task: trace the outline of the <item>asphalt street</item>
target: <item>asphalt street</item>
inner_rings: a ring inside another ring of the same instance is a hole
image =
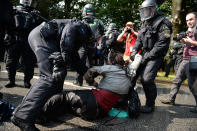
[[[160,99],[168,94],[170,90],[170,84],[166,83],[160,83],[156,82],[158,89],[158,96],[156,100],[156,107],[154,112],[149,114],[140,114],[139,119],[121,118],[116,118],[110,121],[105,124],[102,123],[112,117],[108,117],[101,119],[93,121],[87,121],[75,116],[71,115],[65,115],[58,119],[44,125],[35,124],[41,131],[82,131],[86,130],[91,131],[129,131],[133,130],[138,131],[197,131],[197,114],[188,111],[195,105],[194,99],[189,90],[187,86],[182,86],[177,97],[175,102],[175,106],[162,104],[160,101]],[[24,74],[17,71],[16,80],[17,87],[11,88],[5,88],[5,85],[8,80],[7,77],[7,73],[4,63],[0,63],[1,67],[0,76],[0,90],[3,94],[3,101],[8,102],[16,107],[22,100],[23,96],[27,93],[28,89],[23,88],[23,80]],[[64,90],[71,89],[81,90],[86,89],[92,89],[85,84],[85,86],[81,87],[73,85],[72,83],[74,80],[75,72],[69,71],[66,79],[64,85]],[[13,125],[10,121],[5,121],[7,122],[0,123],[0,131],[19,131],[19,128]],[[142,88],[140,84],[138,84],[138,89],[137,89],[142,105],[146,104],[145,103],[145,96]],[[35,73],[34,77],[30,83],[34,83],[39,77],[39,71],[35,67]],[[101,79],[100,77],[96,80],[98,81]]]

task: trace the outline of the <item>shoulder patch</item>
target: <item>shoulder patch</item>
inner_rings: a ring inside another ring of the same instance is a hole
[[[169,28],[165,23],[162,27],[163,33],[165,38],[170,38],[171,34],[171,30]]]

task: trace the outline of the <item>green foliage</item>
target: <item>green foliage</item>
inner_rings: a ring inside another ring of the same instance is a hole
[[[167,0],[159,7],[162,12],[163,12],[166,17],[171,17],[172,4],[172,0]]]
[[[141,4],[144,0],[39,0],[38,6],[37,8],[41,13],[41,15],[48,19],[67,18],[74,18],[81,19],[81,11],[85,4],[90,3],[94,4],[96,11],[97,18],[101,19],[104,23],[106,25],[107,25],[112,22],[117,24],[121,28],[125,26],[126,22],[131,21],[135,23],[135,27],[139,29],[140,23],[139,8]],[[164,13],[165,16],[169,17],[171,16],[172,4],[172,0],[167,0],[160,6],[160,10]],[[196,0],[187,0],[185,1],[183,0],[185,4],[186,10],[189,10],[192,6],[193,8],[192,4]],[[19,2],[19,0],[12,0],[13,4],[13,5],[17,5]]]

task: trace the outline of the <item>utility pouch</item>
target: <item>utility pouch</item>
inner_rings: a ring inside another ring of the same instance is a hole
[[[50,38],[55,38],[57,35],[58,30],[58,26],[56,22],[54,21],[50,21],[46,23],[43,23],[43,27],[40,29],[40,33],[42,37],[46,40]]]
[[[192,56],[190,57],[189,66],[189,71],[192,72],[197,72],[197,56]]]

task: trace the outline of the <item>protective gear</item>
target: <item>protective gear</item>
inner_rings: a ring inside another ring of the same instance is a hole
[[[16,80],[12,81],[8,81],[8,83],[4,86],[7,88],[11,88],[16,86],[15,81]]]
[[[49,60],[52,61],[53,65],[54,64],[52,76],[53,78],[56,82],[60,82],[64,81],[65,78],[67,74],[67,72],[64,60],[63,59],[60,52],[55,52],[53,53],[49,56]]]
[[[155,100],[157,96],[157,90],[156,85],[154,81],[158,71],[159,70],[164,57],[166,54],[168,50],[170,42],[170,37],[172,28],[171,23],[165,18],[157,13],[151,20],[152,21],[144,21],[139,33],[133,49],[134,50],[138,51],[142,49],[143,56],[144,56],[145,60],[149,60],[145,64],[140,66],[138,69],[136,77],[133,79],[133,83],[135,83],[140,74],[141,78],[141,83],[142,83],[146,98],[146,103],[144,108],[142,108],[142,111],[148,113],[152,112],[154,110]],[[157,4],[153,3],[153,7],[155,8]],[[148,2],[152,2],[147,0],[144,2]],[[136,86],[134,84],[132,87]],[[142,4],[142,5],[146,6],[143,4]]]
[[[32,123],[28,123],[24,121],[13,116],[11,118],[11,122],[15,125],[19,127],[21,130],[26,131],[39,131],[39,129],[35,127],[36,126]]]
[[[145,105],[146,106],[142,106],[140,110],[142,114],[143,113],[150,113],[154,111],[154,104],[153,106],[149,106]]]
[[[116,24],[114,23],[110,23],[108,27],[108,31],[117,30],[118,29]]]
[[[142,64],[146,64],[147,60],[148,62],[149,57],[148,56],[148,52],[146,52],[142,58],[141,63]]]
[[[131,61],[134,61],[135,57],[135,56],[137,53],[137,51],[136,50],[132,50],[132,52],[130,56]]]
[[[128,74],[132,79],[135,75],[136,77],[136,72],[141,63],[142,59],[142,56],[138,54],[136,54],[135,57],[134,61],[132,61],[132,63],[128,65],[129,71],[128,69]]]
[[[36,8],[38,1],[39,0],[20,0],[20,4],[21,4],[26,7],[29,7]]]
[[[83,17],[88,16],[95,16],[96,14],[95,10],[94,5],[90,4],[86,4],[83,9],[82,14]]]
[[[46,40],[51,38],[55,38],[57,35],[57,31],[58,31],[57,27],[57,23],[54,21],[48,21],[50,22],[45,23],[47,22],[42,23],[43,25],[43,26],[40,31],[42,37]]]
[[[157,11],[156,9],[157,7],[157,2],[156,4],[155,0],[145,0],[141,5],[140,9],[140,13],[141,21],[145,21],[149,20],[155,16]]]

